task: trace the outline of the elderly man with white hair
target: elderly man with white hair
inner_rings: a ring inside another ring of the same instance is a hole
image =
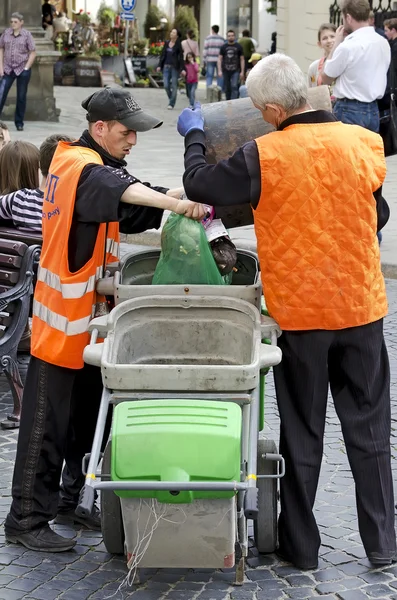
[[[376,234],[388,220],[388,207],[381,193],[386,171],[382,142],[378,135],[359,126],[342,124],[330,112],[312,110],[308,103],[306,78],[295,62],[287,56],[276,54],[265,58],[254,67],[247,79],[248,94],[265,119],[277,129],[239,148],[232,157],[210,166],[205,159],[206,141],[200,107],[185,109],[179,117],[178,130],[185,138],[185,191],[191,200],[219,206],[246,203],[252,205],[265,300],[268,309],[283,331],[279,341],[284,360],[274,370],[277,398],[281,421],[280,450],[286,460],[286,475],[281,481],[281,511],[279,519],[279,555],[302,569],[317,568],[320,537],[313,510],[322,457],[328,386],[341,422],[347,452],[355,482],[359,528],[368,559],[375,565],[389,565],[396,559],[396,541],[394,529],[394,505],[390,450],[390,378],[388,357],[383,334],[383,319],[387,313],[387,301]]]

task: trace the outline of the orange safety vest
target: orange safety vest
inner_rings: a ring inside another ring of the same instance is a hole
[[[83,368],[83,350],[89,342],[88,325],[94,314],[97,303],[106,301],[96,293],[96,284],[98,279],[103,276],[103,268],[108,264],[119,260],[119,223],[100,224],[93,254],[90,260],[78,271],[74,273],[70,272],[68,261],[68,241],[74,210],[77,186],[82,171],[86,165],[92,163],[103,164],[100,155],[93,150],[72,145],[66,142],[60,142],[55,153],[47,180],[43,204],[43,243],[34,296],[31,344],[31,355],[55,365],[75,369]]]
[[[368,324],[384,317],[388,313],[384,278],[381,271],[379,243],[376,236],[377,224],[376,202],[372,193],[380,188],[385,178],[386,166],[381,137],[359,126],[330,122],[318,124],[295,124],[257,139],[261,172],[261,197],[254,214],[254,220],[265,300],[269,312],[283,330],[311,330],[318,329],[335,330]]]

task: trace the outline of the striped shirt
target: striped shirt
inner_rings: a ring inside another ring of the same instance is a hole
[[[39,189],[28,189],[24,188],[15,192],[0,196],[0,225],[2,220],[12,221],[15,227],[22,230],[34,231],[41,234],[42,230],[42,211],[44,192]]]
[[[221,47],[224,45],[225,41],[223,37],[217,34],[212,34],[207,36],[205,40],[203,54],[203,60],[206,62],[212,62],[216,63],[217,62]]]

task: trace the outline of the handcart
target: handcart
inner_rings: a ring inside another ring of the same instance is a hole
[[[112,553],[127,553],[130,563],[146,568],[229,568],[235,565],[235,543],[240,544],[241,556],[236,573],[236,584],[243,584],[244,560],[248,553],[248,520],[253,519],[255,542],[260,552],[274,552],[277,539],[277,480],[284,475],[284,461],[274,442],[258,437],[263,425],[264,373],[281,361],[281,351],[277,346],[278,326],[270,317],[260,314],[261,284],[256,254],[239,250],[236,275],[231,286],[153,286],[149,285],[161,251],[151,250],[126,256],[121,272],[98,283],[98,292],[115,295],[116,306],[109,314],[95,319],[90,324],[91,344],[85,349],[84,361],[101,368],[104,388],[91,455],[86,457],[86,479],[77,512],[85,516],[92,511],[96,491],[101,490],[102,533],[106,549]],[[105,423],[110,404],[114,405],[111,435],[99,470]]]

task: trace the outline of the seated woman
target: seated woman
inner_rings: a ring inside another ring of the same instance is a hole
[[[0,154],[0,225],[13,227],[27,231],[36,232],[41,235],[42,227],[42,206],[47,176],[51,162],[59,141],[73,141],[68,137],[63,135],[55,134],[47,137],[39,149],[31,143],[20,141],[11,142],[4,148]],[[40,177],[39,168],[41,172],[41,182]]]

